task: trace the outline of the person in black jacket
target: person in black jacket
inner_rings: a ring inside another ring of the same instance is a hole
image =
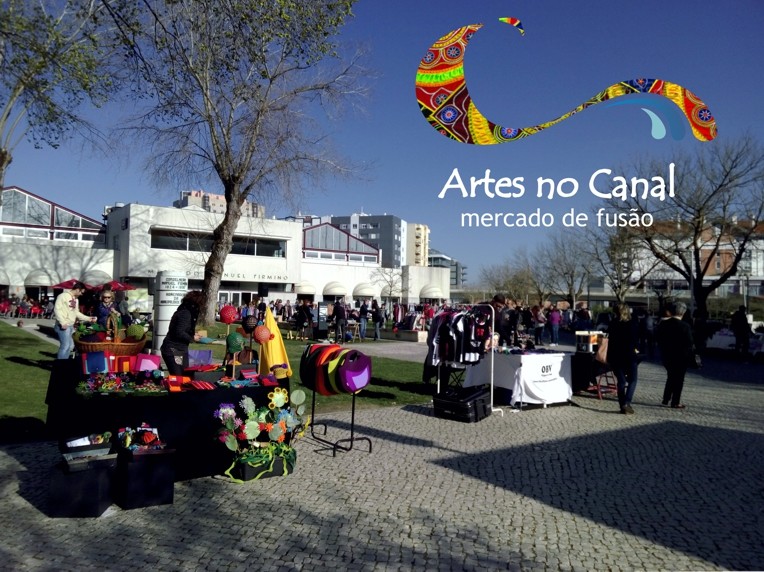
[[[686,305],[680,301],[667,306],[669,316],[661,321],[656,332],[656,337],[662,360],[667,373],[667,380],[665,385],[662,403],[676,409],[684,409],[685,405],[680,402],[686,372],[689,360],[694,351],[692,328],[682,318],[686,310]]]
[[[188,352],[190,342],[199,342],[200,336],[195,330],[201,306],[204,300],[204,294],[200,291],[190,291],[184,297],[181,304],[171,318],[167,334],[161,346],[161,353],[170,375],[183,375],[189,360]]]
[[[621,413],[628,414],[633,414],[632,402],[638,379],[638,323],[632,319],[628,305],[623,303],[616,306],[616,319],[611,322],[608,328],[608,334],[607,361],[616,378],[618,399]]]
[[[345,342],[345,334],[347,323],[347,314],[346,309],[340,298],[335,303],[331,317],[334,321],[335,329],[335,343],[341,344]]]
[[[298,332],[298,340],[305,341],[311,337],[312,325],[314,317],[307,299],[303,299],[301,304],[297,309],[295,313],[295,325]]]

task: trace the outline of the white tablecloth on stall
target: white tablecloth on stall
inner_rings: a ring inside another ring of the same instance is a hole
[[[494,354],[494,386],[512,390],[511,405],[519,402],[531,404],[547,404],[567,402],[572,396],[572,380],[570,355],[562,353],[543,353],[539,354]],[[490,375],[491,356],[487,355],[478,364],[467,367],[463,387],[489,384],[491,380]]]

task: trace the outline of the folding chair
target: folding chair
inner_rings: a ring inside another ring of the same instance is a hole
[[[613,371],[608,367],[604,366],[601,372],[595,375],[594,385],[587,390],[592,391],[597,391],[598,399],[602,400],[602,395],[608,393],[617,393],[617,380]]]

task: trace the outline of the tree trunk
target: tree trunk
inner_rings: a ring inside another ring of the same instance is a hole
[[[205,306],[200,313],[200,324],[209,325],[214,323],[219,290],[224,270],[224,263],[232,248],[234,234],[241,216],[241,205],[245,197],[239,197],[237,185],[226,185],[226,196],[227,208],[223,219],[213,233],[213,242],[210,255],[205,265],[204,278]]]

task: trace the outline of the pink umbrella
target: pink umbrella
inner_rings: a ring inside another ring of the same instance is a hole
[[[107,285],[111,287],[111,290],[115,292],[120,291],[134,290],[137,288],[127,283],[120,282],[115,280],[110,281],[97,287],[96,286],[96,290],[103,290]]]

